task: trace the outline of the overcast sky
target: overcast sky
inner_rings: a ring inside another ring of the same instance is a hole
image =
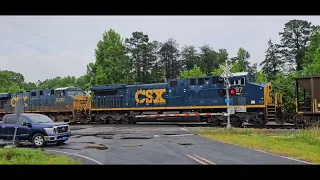
[[[264,58],[267,47],[267,42],[270,38],[274,41],[278,43],[280,39],[279,32],[282,31],[285,23],[292,19],[308,20],[314,24],[320,24],[320,17],[316,16],[0,16],[0,70],[10,70],[22,73],[27,81],[35,82],[39,80],[61,76],[71,75],[79,77],[85,73],[87,63],[95,61],[94,50],[98,41],[102,38],[103,33],[111,28],[118,32],[123,38],[130,37],[133,31],[141,31],[149,35],[149,39],[163,42],[170,38],[176,39],[180,46],[191,45],[198,47],[207,44],[217,50],[221,48],[226,48],[231,56],[235,56],[239,47],[246,49],[251,55],[250,63],[260,63]]]

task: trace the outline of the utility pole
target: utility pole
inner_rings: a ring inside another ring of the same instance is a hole
[[[231,111],[230,107],[229,90],[230,86],[229,77],[232,77],[233,75],[230,71],[233,66],[232,65],[231,63],[229,66],[228,61],[228,60],[225,61],[225,65],[224,67],[221,63],[220,65],[220,69],[221,68],[225,71],[219,76],[222,78],[224,78],[224,82],[226,93],[226,97],[225,101],[227,104],[227,129],[229,129],[231,128],[230,119],[230,115]]]

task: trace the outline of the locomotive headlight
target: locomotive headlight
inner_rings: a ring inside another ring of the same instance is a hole
[[[45,132],[48,134],[54,134],[56,130],[53,128],[44,128]]]

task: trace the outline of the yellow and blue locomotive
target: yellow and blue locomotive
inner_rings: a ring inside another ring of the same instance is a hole
[[[206,77],[171,79],[166,83],[125,85],[102,85],[91,88],[93,96],[91,112],[94,117],[94,121],[105,123],[117,122],[122,123],[133,123],[143,121],[183,121],[194,120],[202,122],[207,122],[216,125],[226,122],[226,117],[223,113],[227,111],[226,101],[225,103],[226,96],[224,80],[218,76],[206,76]],[[251,81],[251,73],[245,72],[236,73],[229,79],[231,84],[230,93],[230,105],[235,107],[235,112],[231,116],[231,124],[234,126],[240,126],[244,121],[256,125],[261,125],[265,124],[269,121],[276,121],[276,103],[282,101],[280,96],[279,101],[275,102],[271,95],[271,83],[258,84]]]
[[[85,96],[83,91],[79,88],[69,87],[64,88],[59,88],[51,90],[34,90],[26,92],[10,93],[4,93],[0,94],[0,120],[6,114],[13,113],[16,103],[19,98],[23,98],[25,106],[24,113],[40,113],[45,114],[57,121],[63,121],[67,122],[71,120],[76,121],[86,121],[86,119],[91,119],[90,114],[90,109],[91,103],[89,97]]]
[[[225,114],[227,110],[225,84],[224,79],[218,76],[207,76],[203,77],[172,79],[165,83],[122,85],[104,85],[96,86],[91,88],[91,97],[87,95],[79,88],[69,87],[50,90],[35,90],[23,93],[4,93],[0,94],[0,118],[7,114],[12,113],[16,103],[19,98],[24,98],[25,102],[25,113],[40,113],[45,114],[57,121],[89,123],[87,122],[108,123],[134,123],[144,121],[158,121],[156,122],[171,121],[187,122],[189,121],[206,122],[214,125],[218,125],[227,121]],[[251,74],[246,72],[236,73],[230,79],[231,88],[229,89],[230,99],[230,105],[235,107],[231,117],[231,124],[234,126],[239,126],[245,122],[257,125],[262,125],[272,121],[276,121],[276,110],[282,103],[282,96],[277,95],[274,100],[271,94],[271,83],[256,83],[251,80]]]

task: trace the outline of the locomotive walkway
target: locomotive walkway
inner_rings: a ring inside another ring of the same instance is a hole
[[[44,149],[48,151],[56,153],[62,153],[82,159],[86,164],[198,164],[202,165],[231,164],[305,164],[304,162],[288,158],[286,158],[258,151],[206,139],[197,135],[192,134],[185,129],[173,125],[169,126],[145,125],[137,125],[133,126],[127,125],[108,125],[95,127],[89,126],[79,130],[73,130],[73,136],[66,144],[59,146],[50,146]]]

